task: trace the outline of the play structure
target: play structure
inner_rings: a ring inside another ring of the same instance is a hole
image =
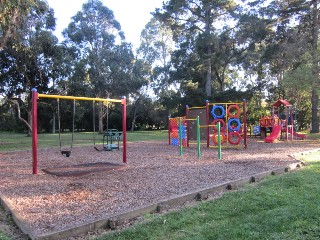
[[[170,131],[169,136],[169,145],[179,146],[180,152],[180,156],[184,155],[183,154],[183,147],[185,147],[189,146],[189,144],[187,138],[187,126],[188,126],[187,122],[191,122],[195,123],[196,131],[196,133],[197,155],[199,159],[201,156],[201,138],[200,131],[202,128],[206,128],[215,127],[217,131],[218,135],[217,139],[218,155],[218,159],[222,159],[220,129],[220,122],[215,125],[200,125],[200,117],[198,116],[195,118],[189,118],[181,117],[173,118],[169,118]]]
[[[230,148],[234,147],[238,148],[242,146],[247,149],[246,110],[246,100],[242,102],[234,103],[210,103],[207,100],[205,106],[197,107],[192,107],[186,106],[186,116],[175,118],[169,118],[168,125],[168,140],[170,145],[185,147],[189,147],[195,140],[198,146],[201,140],[205,140],[208,148],[215,148],[226,147]],[[199,118],[198,122],[194,120]],[[180,142],[179,139],[183,139]]]
[[[67,157],[71,155],[73,144],[74,136],[74,125],[76,100],[93,101],[93,110],[95,102],[120,103],[122,106],[122,126],[123,132],[120,132],[114,129],[109,129],[104,133],[103,140],[103,147],[106,148],[105,150],[119,149],[120,141],[122,139],[123,149],[123,163],[127,163],[127,158],[126,151],[127,153],[126,138],[126,98],[118,99],[113,99],[91,98],[85,97],[65,96],[57,95],[39,94],[36,89],[32,89],[32,157],[33,161],[32,162],[33,174],[37,174],[38,170],[38,106],[38,98],[46,98],[57,99],[58,124],[59,130],[59,134],[60,150],[61,154]],[[72,134],[71,145],[69,149],[62,149],[60,129],[60,108],[59,99],[73,100]],[[93,111],[93,120],[94,128],[93,126],[94,140],[94,148],[99,151],[101,150],[96,147],[95,140],[95,111]]]
[[[261,138],[265,139],[265,143],[272,143],[280,139],[284,139],[287,141],[300,140],[306,139],[306,135],[297,133],[294,129],[294,119],[293,106],[289,102],[285,100],[280,99],[272,105],[272,116],[265,116],[260,119],[260,130]],[[267,136],[267,130],[270,129],[271,131],[269,136]]]

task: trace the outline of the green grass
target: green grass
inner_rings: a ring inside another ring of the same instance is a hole
[[[21,134],[4,132],[0,132],[0,151],[28,150],[32,149],[31,148],[32,138],[25,135],[27,134]],[[127,141],[139,141],[162,140],[167,140],[167,131],[140,131],[138,132],[127,132]],[[38,134],[38,140],[39,148],[59,147],[59,134]],[[93,132],[76,132],[74,135],[74,146],[93,145]],[[64,146],[70,146],[71,142],[71,133],[65,133],[61,134],[62,144]],[[96,139],[96,144],[102,144],[102,135],[96,133],[95,137]]]
[[[0,240],[11,240],[12,238],[5,233],[1,228],[1,225],[2,227],[4,223],[11,226],[12,224],[11,218],[10,220],[6,219],[6,214],[4,209],[0,204],[0,219],[1,217],[0,224]]]
[[[320,140],[320,133],[313,133],[307,132],[309,133],[306,133],[308,139],[319,140]]]
[[[119,239],[172,239],[202,239],[288,239],[292,240],[299,239],[320,239],[320,163],[319,152],[302,156],[305,160],[309,161],[309,165],[301,170],[278,176],[271,176],[259,183],[248,185],[239,191],[227,193],[217,200],[198,203],[195,207],[191,207],[164,215],[149,215],[143,224],[137,224],[130,228],[123,231],[112,233],[98,239]]]
[[[0,240],[10,240],[11,238],[10,237],[6,235],[0,230]]]

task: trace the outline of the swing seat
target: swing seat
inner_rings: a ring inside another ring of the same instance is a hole
[[[62,153],[61,154],[65,156],[65,157],[69,157],[71,155],[71,151],[64,150],[60,152]]]
[[[98,151],[103,151],[99,149],[100,148],[94,147],[94,149]]]

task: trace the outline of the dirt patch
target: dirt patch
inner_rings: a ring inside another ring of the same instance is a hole
[[[319,142],[306,141],[302,142],[268,144],[254,140],[249,140],[248,149],[222,149],[223,160],[218,160],[217,149],[202,148],[202,157],[198,160],[196,146],[192,146],[184,150],[183,156],[179,156],[179,148],[167,145],[167,142],[137,142],[128,144],[128,164],[123,168],[122,161],[122,151],[97,151],[91,147],[74,148],[71,156],[67,158],[61,155],[58,149],[44,149],[39,151],[39,169],[55,170],[59,172],[63,168],[65,172],[79,171],[79,166],[87,166],[92,169],[104,168],[102,162],[115,166],[121,166],[121,170],[114,168],[107,171],[92,171],[85,174],[72,176],[58,176],[39,171],[39,175],[32,175],[32,159],[30,151],[9,152],[1,156],[0,163],[0,192],[19,215],[28,227],[33,230],[36,235],[40,235],[61,230],[102,219],[108,216],[156,202],[182,194],[225,182],[234,180],[287,165],[296,161],[288,155],[320,147]],[[71,169],[67,170],[68,165]]]

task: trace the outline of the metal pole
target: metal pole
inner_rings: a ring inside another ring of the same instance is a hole
[[[33,158],[32,164],[33,170],[33,174],[37,174],[38,172],[38,166],[37,168],[38,162],[37,150],[38,146],[38,138],[37,133],[38,129],[37,122],[37,102],[38,96],[37,89],[33,88],[32,91],[32,160]]]
[[[243,99],[243,115],[244,129],[243,127],[244,135],[244,147],[246,150],[247,146],[247,125],[246,110],[246,99]],[[251,131],[250,129],[250,133],[251,135]]]
[[[220,131],[221,133],[220,129],[221,131],[220,127],[220,123],[219,121],[217,125],[218,139],[218,159],[220,160],[222,159],[221,144],[221,140]]]
[[[288,143],[289,139],[289,109],[287,105],[286,108],[286,119],[287,123],[286,130],[286,140]]]
[[[294,133],[293,135],[294,131],[294,126],[293,111],[293,106],[291,106],[290,109],[290,115],[291,123],[290,121],[291,125],[291,141],[295,140],[294,139]]]
[[[209,125],[209,117],[210,119],[209,114],[209,102],[210,101],[206,100],[206,125]],[[210,143],[210,138],[209,140],[210,136],[210,130],[208,127],[206,130],[207,146],[209,149]]]
[[[94,98],[85,97],[69,96],[56,95],[42,94],[38,94],[38,98],[48,98],[61,99],[78,100],[86,100],[100,102],[107,102],[122,103],[122,99],[112,99]]]
[[[198,158],[202,157],[201,156],[201,146],[200,141],[201,143],[200,127],[200,118],[201,117],[197,116],[196,124],[197,128],[197,148]]]
[[[171,127],[170,116],[168,116],[168,143],[170,146],[171,142],[171,134],[170,134],[172,130],[171,131]]]
[[[123,163],[127,163],[127,142],[126,125],[126,99],[124,96],[122,99],[122,123],[123,139]]]
[[[189,147],[190,132],[190,125],[188,121],[187,122],[187,137],[186,135],[187,139],[187,147]],[[186,105],[186,119],[189,119],[189,107],[190,106]]]
[[[183,154],[183,148],[182,133],[182,121],[180,117],[179,119],[179,139],[180,147],[179,145],[180,152],[180,156],[184,155]]]

